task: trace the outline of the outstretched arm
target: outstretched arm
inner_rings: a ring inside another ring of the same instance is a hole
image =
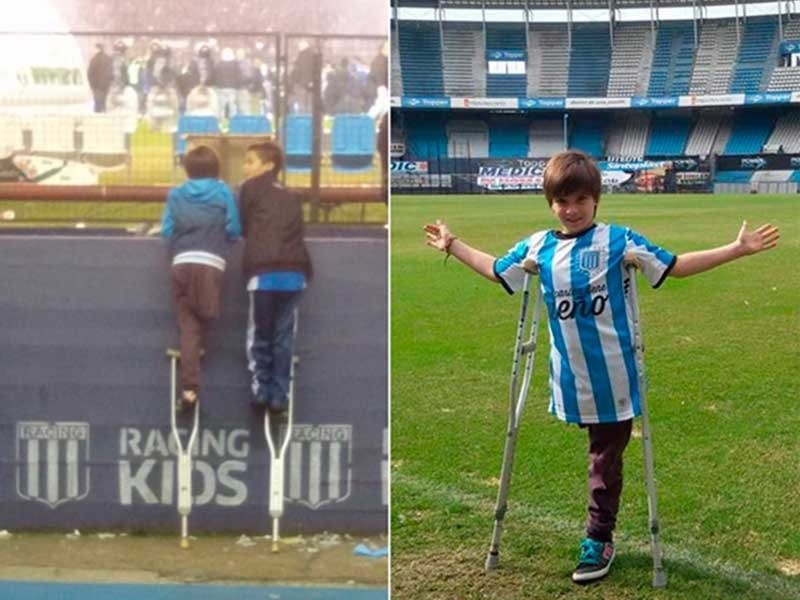
[[[670,272],[670,276],[677,277],[685,277],[706,271],[736,259],[776,247],[780,236],[778,228],[766,223],[753,231],[747,231],[747,222],[744,221],[736,240],[726,245],[711,249],[686,253],[678,256],[676,263]]]
[[[494,282],[499,281],[494,272],[495,257],[478,249],[474,248],[463,242],[451,233],[447,225],[438,219],[435,224],[428,224],[424,226],[428,245],[453,256],[479,274]]]

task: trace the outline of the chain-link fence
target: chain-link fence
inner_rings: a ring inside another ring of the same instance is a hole
[[[381,154],[376,137],[380,116],[388,110],[386,65],[388,43],[380,36],[336,36],[235,33],[191,34],[129,34],[123,33],[0,33],[0,52],[6,57],[0,67],[0,181],[93,185],[169,186],[184,180],[180,159],[193,138],[214,139],[225,165],[238,160],[247,144],[268,137],[278,139],[287,154],[286,184],[303,191],[309,200],[312,221],[330,216],[318,210],[350,201],[345,192],[353,188],[362,200],[381,200]],[[232,186],[241,182],[241,169],[236,164],[222,172]],[[368,212],[361,206],[360,219]]]

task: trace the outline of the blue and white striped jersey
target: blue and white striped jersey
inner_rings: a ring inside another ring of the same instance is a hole
[[[521,288],[524,276],[521,264],[527,256],[539,265],[540,290],[547,310],[551,345],[549,366],[551,397],[550,412],[566,422],[583,424],[606,423],[628,420],[640,414],[639,388],[636,369],[632,313],[629,297],[629,281],[622,261],[626,253],[634,253],[645,277],[653,287],[658,287],[674,265],[676,256],[650,243],[647,239],[628,228],[598,223],[581,234],[570,236],[553,231],[538,232],[521,241],[494,262],[494,272],[509,294]]]

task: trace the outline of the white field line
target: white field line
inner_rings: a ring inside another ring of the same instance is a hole
[[[763,572],[743,569],[735,564],[718,560],[709,561],[707,556],[687,548],[685,543],[680,546],[665,544],[662,537],[661,542],[665,557],[665,569],[669,578],[670,562],[686,564],[708,576],[743,584],[773,600],[795,600],[800,598],[800,581],[795,582],[783,577]],[[422,496],[444,505],[456,501],[486,514],[486,536],[487,546],[490,539],[495,501],[493,496],[489,498],[454,487],[414,476],[410,476],[395,470],[392,474],[392,485],[410,488],[415,495]],[[517,498],[509,498],[509,509],[505,519],[511,518],[512,522],[517,519],[528,522],[535,521],[555,531],[573,533],[578,529],[582,529],[582,519],[569,520]],[[614,536],[628,547],[650,556],[650,540],[634,540],[629,536],[617,533]]]

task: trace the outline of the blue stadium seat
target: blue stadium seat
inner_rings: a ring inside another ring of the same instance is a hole
[[[607,123],[602,117],[577,117],[571,120],[570,148],[580,150],[593,157],[598,158],[604,156],[605,152],[604,148],[605,134]]]
[[[399,56],[403,80],[404,96],[444,96],[444,90],[440,32],[438,23],[419,21],[406,21],[400,20],[398,30],[398,40]]]
[[[694,31],[691,21],[677,21],[659,23],[654,52],[648,91],[648,95],[655,96],[682,95],[688,93],[695,54],[694,39]]]
[[[732,171],[717,171],[714,181],[716,183],[749,183],[753,173],[753,171],[737,170]]]
[[[265,115],[234,115],[229,122],[229,133],[234,134],[272,134],[272,123]]]
[[[568,81],[568,95],[574,97],[599,97],[606,96],[610,69],[611,53],[609,30],[608,24],[590,24],[575,24],[572,36]]]
[[[486,50],[517,51],[527,51],[526,31],[524,24],[490,23],[486,23]],[[486,94],[490,97],[525,97],[527,93],[527,75],[491,74],[487,72],[486,79]]]
[[[406,144],[408,157],[413,160],[424,159],[446,158],[448,154],[448,139],[446,129],[446,113],[423,112],[418,114],[410,113],[405,116]]]
[[[489,122],[489,156],[497,158],[520,158],[528,156],[529,142],[528,122],[518,118],[503,118],[497,117]]]
[[[794,170],[788,181],[793,182],[800,183],[800,170]]]
[[[769,60],[777,37],[777,21],[773,18],[750,18],[746,22],[741,40],[730,86],[730,93],[755,93],[765,88],[776,61]],[[769,70],[765,78],[765,69]]]
[[[768,112],[760,112],[746,111],[736,115],[731,133],[724,150],[723,154],[732,155],[755,154],[760,153],[774,126],[775,122],[774,116]]]
[[[334,117],[332,131],[332,163],[335,170],[354,171],[368,170],[372,167],[376,145],[375,121],[366,114],[342,114]]]
[[[208,116],[196,116],[182,115],[179,119],[177,129],[174,140],[174,154],[179,158],[183,156],[186,152],[187,141],[185,136],[188,134],[207,134],[220,133],[219,121],[216,117]]]
[[[654,116],[651,121],[649,138],[645,153],[646,156],[670,156],[682,154],[688,139],[691,122],[689,116]]]
[[[290,172],[306,172],[311,169],[312,155],[312,116],[305,114],[293,114],[286,117],[285,133],[286,170]]]

